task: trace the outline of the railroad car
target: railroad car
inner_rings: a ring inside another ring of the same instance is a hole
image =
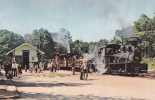
[[[66,69],[70,70],[72,67],[73,60],[75,60],[75,69],[78,70],[80,69],[80,66],[83,61],[83,57],[82,59],[78,54],[74,53],[67,53],[65,54],[56,54],[55,59],[55,60],[58,64],[61,70],[62,69]]]

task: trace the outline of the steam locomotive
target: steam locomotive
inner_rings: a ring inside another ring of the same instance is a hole
[[[133,75],[133,76],[137,74],[138,75],[140,73],[147,73],[148,67],[148,65],[146,64],[142,64],[140,63],[142,59],[141,60],[141,55],[139,50],[138,50],[137,46],[139,39],[138,37],[130,37],[128,41],[132,46],[123,46],[116,44],[110,44],[99,48],[99,54],[104,60],[105,66],[107,70],[108,68],[107,73],[112,74],[116,73],[118,74],[122,74],[126,75],[129,74]]]

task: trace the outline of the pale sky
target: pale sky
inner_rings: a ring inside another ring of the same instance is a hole
[[[34,29],[38,29],[42,28],[46,29],[51,32],[55,32],[59,31],[60,28],[64,28],[70,32],[74,41],[78,39],[81,40],[89,42],[92,41],[98,41],[101,39],[105,39],[109,40],[113,38],[115,34],[115,30],[125,28],[129,26],[134,26],[133,22],[138,20],[139,19],[141,14],[145,14],[149,17],[152,18],[155,16],[154,11],[155,13],[155,0],[0,0],[0,29],[6,29],[13,32],[20,34],[23,36],[28,33],[32,33]]]

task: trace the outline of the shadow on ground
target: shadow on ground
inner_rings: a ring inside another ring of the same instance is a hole
[[[114,97],[104,97],[94,96],[93,94],[87,95],[79,95],[75,96],[65,95],[54,95],[53,93],[49,94],[38,93],[34,94],[35,93],[31,94],[33,93],[21,93],[21,98],[19,99],[29,99],[44,100],[48,100],[46,99],[55,100],[146,100],[144,99],[131,98],[133,97],[129,98]]]
[[[2,89],[0,89],[0,100],[6,99],[10,99],[19,98],[19,95],[15,95],[17,94],[13,91],[9,91]]]
[[[71,87],[70,86],[80,87],[88,85],[92,85],[88,83],[83,84],[81,83],[71,83],[67,82],[65,83],[59,83],[55,82],[51,83],[47,83],[39,81],[37,83],[31,82],[26,82],[24,81],[20,82],[18,81],[14,81],[15,86],[20,87],[56,87],[57,86],[58,87],[67,86]]]

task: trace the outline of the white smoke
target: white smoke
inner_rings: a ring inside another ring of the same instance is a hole
[[[121,43],[122,41],[122,40],[119,36],[115,36],[114,38],[120,41]]]
[[[66,38],[66,32],[59,30],[61,31],[58,31],[56,35],[52,36],[53,41],[59,43],[64,47],[67,49],[67,53],[70,53],[70,49],[69,40],[70,39]]]
[[[95,64],[95,66],[97,70],[97,74],[101,75],[102,74],[106,72],[108,70],[104,67],[106,67],[105,64],[105,60],[101,57],[99,57],[95,59],[96,66]]]
[[[137,35],[136,35],[132,26],[130,26],[128,27],[124,29],[123,28],[124,34],[125,39],[126,38],[133,37],[137,37]]]
[[[84,61],[83,59],[84,63],[86,61],[93,60],[93,65],[94,63],[96,70],[97,68],[97,72],[94,74],[99,74],[100,75],[106,72],[108,70],[104,67],[106,67],[105,64],[103,57],[98,55],[98,47],[95,46],[93,52],[91,53],[87,53],[83,54],[84,58],[83,57]],[[102,54],[101,53],[101,55],[102,55]]]

